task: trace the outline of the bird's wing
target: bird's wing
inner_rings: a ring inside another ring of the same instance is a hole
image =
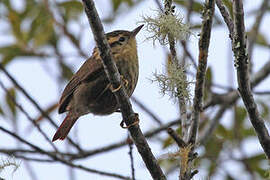
[[[82,81],[91,81],[93,78],[93,80],[97,78],[99,73],[103,71],[103,67],[102,64],[101,59],[94,58],[90,58],[85,61],[85,62],[80,68],[73,76],[68,84],[65,88],[60,99],[59,104],[59,108],[58,112],[61,113],[65,112],[68,109],[66,109],[73,95],[73,93]]]

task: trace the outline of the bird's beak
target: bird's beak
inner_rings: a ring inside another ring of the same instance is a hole
[[[131,32],[131,36],[134,37],[135,37],[142,28],[144,25],[141,25],[139,26],[132,31]]]

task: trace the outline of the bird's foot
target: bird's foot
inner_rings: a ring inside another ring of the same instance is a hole
[[[119,85],[119,87],[115,88],[114,89],[112,85],[110,85],[110,89],[113,93],[119,91],[121,89],[122,85]]]
[[[110,83],[110,88],[113,93],[119,91],[121,89],[122,85],[120,83],[119,87],[115,88],[113,88],[113,87]],[[122,82],[123,81],[124,82],[124,86],[127,87],[129,83],[127,79],[126,80],[122,74],[120,77]]]
[[[123,75],[120,75],[121,80],[124,82],[124,86],[127,87],[129,83],[127,79],[125,79]]]
[[[120,124],[120,125],[123,129],[127,129],[131,127],[139,124],[139,117],[137,113],[134,113],[135,117],[135,121],[133,123],[126,126],[125,127],[125,123],[123,119]]]

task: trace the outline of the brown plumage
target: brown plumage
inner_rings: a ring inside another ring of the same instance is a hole
[[[115,97],[111,90],[109,81],[105,73],[99,53],[98,49],[94,48],[92,56],[88,59],[85,62],[73,76],[63,92],[59,102],[59,114],[68,111],[68,114],[55,134],[52,141],[59,139],[63,140],[67,135],[74,124],[79,117],[86,114],[91,113],[98,115],[107,115],[116,111],[119,107]],[[138,78],[138,62],[136,42],[135,35],[141,30],[142,26],[140,26],[132,31],[114,31],[106,34],[107,39],[111,48],[113,56],[120,74],[126,82],[125,89],[129,97],[131,96],[136,86]]]

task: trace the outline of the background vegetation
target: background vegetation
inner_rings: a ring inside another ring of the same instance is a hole
[[[121,136],[113,137],[114,132],[123,131],[118,125],[121,120],[119,115],[106,116],[102,119],[119,119],[111,122],[101,120],[100,124],[93,127],[102,132],[98,134],[90,130],[81,130],[77,127],[65,143],[51,144],[50,140],[57,126],[62,121],[56,116],[58,98],[64,86],[83,61],[90,56],[94,43],[84,10],[82,2],[74,0],[52,0],[24,0],[20,1],[2,0],[0,4],[0,113],[1,141],[0,151],[3,161],[0,165],[0,177],[6,179],[14,176],[16,180],[22,173],[26,179],[46,179],[58,176],[67,179],[84,179],[88,177],[106,179],[125,179],[132,176],[130,172],[135,172],[136,179],[151,179],[146,169],[142,168],[142,161],[125,132],[121,132]],[[200,179],[266,179],[270,178],[268,159],[260,144],[256,133],[251,123],[244,104],[238,94],[235,74],[234,59],[228,29],[217,5],[213,17],[212,34],[208,58],[209,64],[206,71],[202,111],[200,117],[196,152],[198,156],[191,165],[193,170],[198,168],[199,172],[193,179]],[[152,64],[167,75],[166,68],[171,59],[169,47],[156,43],[153,48],[151,41],[144,41],[146,37],[140,36],[139,45],[146,43],[154,49],[150,52],[139,51],[139,57],[150,57],[160,59],[160,61],[140,62],[141,83],[131,100],[141,118],[141,125],[153,151],[168,179],[177,179],[180,161],[182,156],[171,136],[166,133],[167,127],[173,127],[181,137],[184,133],[180,122],[183,117],[177,100],[166,95],[160,98],[158,84],[150,81],[154,76],[148,77],[157,70],[149,68]],[[262,0],[254,2],[254,6],[247,6],[248,0],[243,0],[248,44],[247,52],[250,58],[250,73],[252,89],[259,112],[265,123],[269,128],[269,101],[270,97],[269,84],[270,63],[269,56],[269,5],[268,0]],[[190,81],[195,82],[198,63],[198,43],[201,30],[204,1],[196,0],[192,1],[174,0],[175,10],[183,16],[183,21],[189,24],[193,35],[189,39],[176,43],[177,58],[181,63],[185,62],[188,67],[185,72],[187,77]],[[122,27],[121,18],[135,13],[146,4],[148,9],[163,10],[163,2],[140,0],[105,0],[95,2],[106,31],[125,28],[130,30],[135,27]],[[222,1],[232,19],[234,15],[231,0]],[[130,170],[130,162],[127,151],[133,153],[135,161],[135,171]],[[123,151],[127,157],[122,165],[112,161],[122,158]],[[192,111],[192,101],[186,104],[188,118]],[[195,83],[192,83],[189,92],[193,99]],[[211,47],[211,43],[220,44],[228,48]],[[24,74],[31,74],[28,80],[23,79]],[[89,127],[96,117],[90,116]],[[154,57],[156,52],[163,54],[158,57]],[[154,16],[156,12],[152,10],[150,16]],[[149,32],[145,31],[144,35],[149,37]],[[19,176],[16,171],[11,175],[14,168],[19,172]],[[105,157],[101,162],[98,156]],[[170,104],[166,108],[164,102]],[[47,172],[53,172],[53,177]],[[68,168],[68,172],[62,170]]]

